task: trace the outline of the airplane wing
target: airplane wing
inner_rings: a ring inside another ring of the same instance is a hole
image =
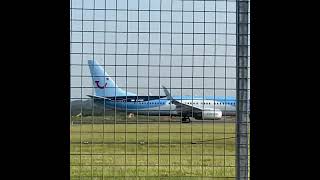
[[[190,105],[184,104],[174,99],[169,92],[165,86],[162,86],[167,97],[175,106],[176,104],[176,110],[179,115],[181,113],[185,115],[190,115],[191,117],[192,113],[201,112],[203,111],[203,109],[196,107]]]

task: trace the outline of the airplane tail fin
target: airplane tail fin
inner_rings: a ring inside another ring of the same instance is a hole
[[[96,96],[108,97],[123,96],[135,96],[137,95],[129,92],[127,92],[118,87],[116,84],[109,75],[105,72],[103,67],[99,65],[96,61],[92,60],[88,60],[88,64],[93,82],[93,85],[95,89],[95,92]]]

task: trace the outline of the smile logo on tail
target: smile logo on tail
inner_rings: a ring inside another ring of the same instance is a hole
[[[107,82],[102,86],[100,86],[99,81],[95,81],[96,84],[98,88],[103,89],[107,87]],[[106,80],[109,80],[109,78],[106,78]]]

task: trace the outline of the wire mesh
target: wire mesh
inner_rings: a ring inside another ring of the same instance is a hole
[[[248,76],[242,78],[247,80],[246,99],[239,99],[238,74],[239,64],[239,47],[237,26],[239,9],[238,2],[233,0],[111,0],[70,0],[71,74],[70,161],[71,179],[230,179],[236,179],[240,168],[237,161],[239,138],[238,130],[240,122],[238,116],[237,106],[250,98],[250,80]],[[247,61],[242,66],[250,72],[249,62],[250,56],[246,53]],[[222,112],[222,117],[217,118],[211,114]],[[249,53],[251,44],[243,44]],[[249,120],[245,116],[245,124],[249,125]],[[105,71],[99,74],[98,66]],[[249,132],[247,127],[244,132],[247,136]],[[249,110],[247,106],[240,112]],[[248,31],[244,34],[250,37]],[[244,144],[247,149],[249,144]]]

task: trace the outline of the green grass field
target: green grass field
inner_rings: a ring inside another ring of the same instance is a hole
[[[81,179],[142,179],[148,180],[155,179],[214,179],[234,179],[235,175],[235,123],[196,123],[187,124],[173,123],[161,123],[159,124],[77,124],[71,125],[70,166],[72,180]]]

